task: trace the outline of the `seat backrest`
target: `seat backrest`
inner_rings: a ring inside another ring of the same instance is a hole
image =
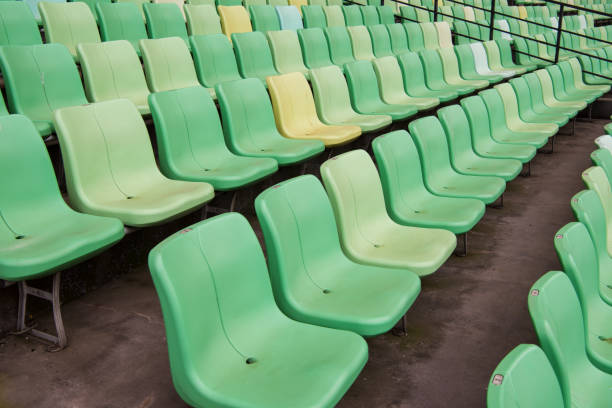
[[[403,25],[398,23],[399,24],[387,24],[386,26],[390,39],[392,51],[397,55],[404,53],[409,51],[408,45],[408,41],[405,29],[404,29]]]
[[[41,36],[35,19],[31,11],[25,2],[19,1],[0,1],[0,46],[9,45],[33,45],[42,44]]]
[[[382,102],[377,78],[371,61],[357,61],[345,65],[345,73],[350,92],[352,99],[353,105],[358,110],[366,104],[370,103],[371,101]]]
[[[222,33],[220,19],[214,5],[200,5],[186,4],[184,7],[187,24],[189,31],[189,35],[203,35],[218,34]]]
[[[231,40],[231,34],[236,33],[248,32],[253,31],[247,10],[242,6],[218,6],[217,9],[220,17],[221,25],[224,34]]]
[[[303,23],[304,27],[309,28],[317,27],[321,28],[325,28],[327,25],[325,14],[321,5],[310,5],[308,6],[303,6],[302,9],[303,19]]]
[[[191,36],[190,40],[196,72],[200,82],[205,86],[212,89],[216,84],[224,82],[237,80],[241,79],[231,44],[226,36],[222,34],[212,34],[214,35],[196,36]]]
[[[60,43],[66,46],[73,57],[76,56],[76,46],[80,43],[100,42],[101,41],[96,22],[90,9],[85,3],[79,2],[62,3],[40,2],[39,6],[44,28],[47,43]]]
[[[116,0],[116,3],[130,3],[136,5],[141,15],[144,22],[145,18],[143,7],[144,2],[145,3],[149,3],[152,1],[150,0]]]
[[[96,20],[97,21],[98,20],[98,16],[96,14],[96,8],[97,4],[110,4],[112,0],[76,0],[74,1],[79,1],[84,3],[87,4],[90,9]]]
[[[335,65],[342,66],[346,63],[355,61],[355,59],[349,34],[345,26],[326,27],[324,30],[331,57],[331,60]]]
[[[160,39],[149,39],[140,41],[140,46],[143,59],[145,72],[149,88],[153,92],[157,92],[195,86],[199,85],[193,61],[190,53],[185,42],[178,37],[169,37]]]
[[[305,63],[308,68],[312,69],[332,65],[333,64],[330,58],[330,51],[323,31],[319,28],[311,28],[307,29],[302,29],[297,31]]]
[[[240,73],[242,77],[246,78],[251,77],[259,78],[265,80],[265,76],[278,74],[274,66],[272,56],[268,42],[264,33],[260,32],[250,32],[248,33],[236,33],[232,35],[232,40]]]
[[[368,31],[371,38],[374,55],[378,58],[388,56],[395,56],[391,48],[391,42],[388,31],[384,25],[380,24],[368,26]]]
[[[398,55],[397,59],[403,74],[404,82],[404,87],[408,92],[412,89],[427,89],[425,83],[425,75],[422,63],[417,53],[411,52],[406,52]]]
[[[408,45],[410,51],[416,52],[425,49],[425,46],[423,38],[423,33],[419,24],[417,23],[404,23],[403,25],[407,35]]]
[[[41,1],[42,0],[23,0],[28,6],[38,24],[41,24],[41,17],[38,5]],[[65,3],[67,1],[65,0],[47,0],[51,2]]]
[[[145,123],[133,103],[126,99],[111,100],[82,106],[75,106],[59,109],[54,112],[54,120],[57,136],[60,142],[66,177],[66,183],[71,205],[78,209],[88,208],[88,203],[103,199],[111,201],[128,199],[137,195],[146,186],[163,179],[156,164],[151,144]]]
[[[351,106],[350,96],[347,83],[341,69],[338,66],[333,65],[325,67],[319,68],[310,71],[312,88],[318,115],[325,123],[333,123],[355,114]]]
[[[488,385],[487,394],[487,408],[502,408],[514,406],[525,407],[564,407],[563,395],[555,373],[545,353],[538,347],[534,345],[522,344],[513,349],[499,364],[494,370]]]
[[[601,148],[592,152],[590,156],[592,160],[595,165],[601,167],[604,171],[609,183],[612,179],[612,156],[611,152],[607,149],[601,149]]]
[[[326,5],[326,0],[308,0],[308,4],[309,6],[313,5],[324,6]],[[303,7],[302,5],[302,11],[303,9],[304,5]]]
[[[300,14],[301,16],[301,7],[307,5],[308,5],[308,0],[288,0],[288,5],[296,7],[298,11]]]
[[[144,22],[138,8],[134,3],[100,3],[95,7],[99,18],[99,25],[101,36],[103,41],[127,40],[131,43],[135,50],[139,51],[138,40],[148,38]]]
[[[219,116],[215,105],[208,91],[202,87],[192,87],[155,93],[151,95],[150,100],[151,111],[154,122],[157,141],[160,168],[167,177],[180,179],[183,174],[193,174],[194,170],[204,172],[211,166],[217,156],[227,157],[227,150]]]
[[[346,26],[356,26],[363,25],[364,23],[362,15],[360,11],[361,6],[355,5],[350,5],[346,6],[342,6],[342,10],[344,15]]]
[[[450,154],[455,163],[461,160],[461,156],[467,154],[471,156],[473,151],[469,121],[460,105],[456,104],[447,106],[438,110],[437,115],[442,126],[448,142]]]
[[[274,6],[283,5],[289,5],[288,0],[267,0],[267,4],[274,7]]]
[[[249,11],[251,15],[251,19],[254,31],[261,31],[263,32],[280,30],[280,24],[279,20],[278,15],[274,7],[266,5],[261,6],[259,5],[249,6]]]
[[[0,65],[4,78],[8,101],[8,105],[11,112],[24,114],[32,120],[51,121],[53,111],[61,107],[86,104],[87,101],[78,71],[73,59],[65,46],[61,44],[46,44],[33,46],[8,46],[0,47]]]
[[[266,0],[243,0],[243,5],[248,8],[249,7],[253,5],[267,5]]]
[[[354,56],[356,60],[371,60],[375,58],[372,47],[372,41],[367,29],[366,26],[348,26],[347,29],[351,40],[353,51]]]
[[[428,116],[411,122],[408,128],[418,150],[424,174],[430,176],[439,172],[447,170],[452,168],[449,153],[449,148],[443,128],[439,120],[433,116]]]
[[[173,380],[183,385],[177,388],[185,400],[190,400],[185,396],[198,395],[204,397],[206,405],[214,406],[219,402],[218,393],[212,391],[207,395],[203,395],[201,383],[213,384],[219,376],[219,368],[205,362],[216,361],[247,365],[246,360],[254,354],[253,336],[244,324],[244,316],[252,316],[255,311],[266,319],[286,320],[276,306],[272,292],[265,259],[255,234],[246,219],[239,213],[228,213],[214,217],[191,226],[167,238],[149,253],[149,266],[160,301],[164,318]],[[234,248],[230,253],[227,248]]]
[[[503,101],[500,94],[494,89],[487,89],[478,93],[482,98],[487,108],[489,115],[490,124],[492,128],[494,128],[493,124],[506,126],[507,123],[506,118],[506,114],[504,106]]]
[[[395,23],[395,18],[393,8],[393,6],[389,6],[383,5],[385,6],[377,6],[377,10],[379,17],[380,23],[386,25]]]
[[[178,8],[183,16],[183,20],[185,20],[185,16],[184,11],[185,0],[152,0],[152,3],[159,4],[175,4]]]
[[[342,9],[340,5],[330,5],[322,7],[326,18],[326,23],[327,27],[344,26],[346,25],[343,13],[342,14]]]
[[[609,257],[607,249],[607,229],[605,212],[598,194],[593,190],[588,189],[580,192],[573,197],[571,201],[571,206],[576,217],[579,222],[585,225],[595,246],[597,254],[599,254],[600,259]],[[605,264],[600,261],[600,265]]]
[[[438,35],[436,27],[433,23],[421,23],[420,26],[423,36],[424,44],[426,49],[436,49],[440,48],[440,44],[438,39]]]
[[[290,5],[288,6],[276,6],[275,9],[278,15],[280,26],[282,30],[289,30],[287,29],[295,30],[304,28],[301,15],[299,11],[295,6]]]
[[[439,53],[435,50],[420,50],[418,54],[422,62],[425,73],[427,83],[435,82],[440,81],[444,81],[445,76],[445,72],[443,68],[442,61]]]
[[[99,43],[79,44],[78,49],[87,97],[93,102],[97,102],[122,98],[131,99],[136,105],[146,103],[149,92],[139,57],[130,43],[124,40]]]
[[[330,6],[342,6],[343,2],[342,0],[327,0],[327,5]]]
[[[299,72],[306,73],[308,70],[304,64],[300,46],[296,31],[292,30],[281,30],[279,31],[268,31],[267,36],[276,69],[281,74],[293,72]]]
[[[557,375],[564,395],[565,406],[571,406],[570,390],[571,378],[575,375],[571,372],[577,373],[585,368],[588,360],[584,335],[584,323],[578,298],[570,280],[564,272],[549,272],[543,276],[532,286],[528,300],[528,307],[540,344],[548,357]]]
[[[438,42],[440,47],[444,48],[449,47],[453,47],[452,38],[449,24],[445,22],[436,22],[432,24],[434,24],[438,38]]]
[[[320,291],[325,290],[325,275],[330,272],[320,267],[321,261],[328,262],[344,257],[340,244],[335,218],[329,199],[320,181],[314,175],[303,175],[277,184],[259,194],[255,201],[255,207],[265,240],[272,284],[278,293],[276,298],[282,308],[287,306],[287,291],[311,289]]]
[[[363,6],[359,8],[362,15],[363,20],[363,24],[367,26],[371,25],[380,24],[380,20],[376,6]]]
[[[142,6],[145,13],[149,37],[154,39],[172,37],[178,37],[182,39],[187,43],[188,37],[185,21],[178,6],[174,3],[147,3]]]

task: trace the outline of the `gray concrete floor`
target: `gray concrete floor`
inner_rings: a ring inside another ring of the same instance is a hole
[[[469,254],[466,258],[453,257],[435,274],[423,279],[422,292],[408,314],[408,336],[400,337],[388,334],[369,339],[370,357],[366,367],[338,406],[345,407],[485,407],[486,389],[491,372],[504,355],[518,344],[537,342],[527,310],[526,301],[529,287],[545,272],[559,268],[552,241],[554,232],[573,219],[569,204],[570,197],[583,188],[579,173],[590,165],[589,153],[595,149],[592,140],[601,134],[605,119],[576,123],[576,136],[558,135],[554,154],[538,154],[532,164],[532,177],[519,177],[508,185],[503,209],[488,208],[483,219],[469,235]],[[46,407],[165,408],[186,406],[174,390],[170,377],[162,316],[156,294],[145,264],[141,262],[129,273],[63,306],[64,318],[71,345],[60,353],[48,353],[43,345],[26,337],[9,336],[0,340],[0,408]],[[37,319],[41,327],[49,327],[50,321],[42,313]]]

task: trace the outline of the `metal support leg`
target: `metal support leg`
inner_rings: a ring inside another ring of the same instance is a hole
[[[233,194],[230,205],[229,212],[233,212],[234,211],[237,200],[238,194],[238,190],[235,190]]]
[[[500,209],[503,208],[504,202],[504,194],[502,194],[495,202],[489,205],[492,208]]]
[[[525,172],[525,168],[522,173],[521,171],[521,176],[523,177],[527,177],[531,176],[531,161],[528,162],[523,165],[524,169],[525,167],[527,168]]]
[[[203,220],[207,219],[208,213],[208,205],[206,205],[202,208],[201,219],[202,220]]]
[[[395,328],[391,329],[391,333],[396,336],[407,336],[407,318],[405,313],[402,317],[401,323],[399,329]]]
[[[588,113],[588,117],[589,121],[592,121],[592,116],[593,104],[592,102],[589,106]]]
[[[306,162],[302,164],[300,174],[302,175],[306,174],[307,168],[308,163]]]
[[[572,121],[572,136],[575,136],[575,129],[576,121],[576,117],[574,117]]]
[[[49,348],[49,351],[55,352],[61,350],[67,346],[67,337],[65,331],[61,314],[60,292],[61,282],[61,272],[57,272],[53,277],[52,292],[48,292],[40,289],[29,286],[25,281],[19,282],[19,303],[17,329],[19,334],[25,333],[29,333],[33,336],[51,342],[54,346]],[[25,322],[27,311],[27,295],[31,295],[51,302],[56,332],[57,336],[26,326]]]
[[[455,255],[459,257],[465,257],[467,254],[467,238],[468,232],[464,232],[466,233],[461,234],[463,243],[463,251],[455,250]]]

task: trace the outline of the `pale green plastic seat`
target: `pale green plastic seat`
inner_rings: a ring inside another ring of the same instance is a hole
[[[599,91],[579,90],[571,86],[566,86],[565,78],[559,66],[557,65],[552,65],[545,68],[546,71],[550,77],[553,87],[553,91],[556,98],[562,101],[583,101],[587,103],[587,105],[593,102],[602,95]]]
[[[431,89],[438,91],[450,91],[455,92],[461,96],[469,94],[475,91],[475,87],[464,83],[458,84],[460,83],[451,84],[447,82],[442,61],[440,55],[437,50],[424,50],[417,52],[420,58],[425,72],[426,86]]]
[[[440,49],[440,44],[438,38],[438,34],[434,23],[427,22],[419,24],[423,37],[425,49]]]
[[[456,246],[456,237],[451,231],[406,226],[398,224],[389,217],[385,205],[384,195],[377,170],[368,153],[363,150],[354,150],[337,156],[323,163],[320,170],[322,179],[334,210],[343,250],[348,257],[359,263],[405,269],[409,269],[420,276],[428,275],[435,272],[453,252]]]
[[[387,24],[386,26],[390,39],[392,52],[397,55],[404,53],[409,52],[407,35],[403,25],[398,23],[399,24]]]
[[[522,169],[522,163],[514,159],[490,158],[480,157],[474,152],[469,122],[462,108],[458,105],[451,105],[438,110],[437,115],[445,131],[450,153],[451,162],[453,169],[462,174],[501,177],[507,182],[512,180],[518,176]]]
[[[322,152],[326,146],[319,140],[300,140],[285,138],[278,132],[270,99],[262,82],[254,78],[237,81],[233,81],[218,84],[216,88],[227,144],[232,152],[243,156],[260,157],[273,157],[281,166],[300,163]]]
[[[127,226],[142,227],[156,225],[181,216],[200,208],[214,197],[213,187],[207,183],[195,183],[171,180],[163,176],[157,166],[145,123],[133,103],[125,98],[82,106],[77,106],[59,109],[54,112],[54,120],[63,157],[66,176],[66,183],[71,205],[78,210],[87,213],[118,218]]]
[[[274,65],[279,74],[283,74],[293,72],[300,72],[304,74],[308,80],[310,72],[304,63],[297,34],[295,30],[282,30],[278,31],[270,31],[266,33],[270,48],[274,61]]]
[[[577,115],[578,110],[572,107],[563,106],[556,103],[556,99],[549,97],[545,99],[541,83],[537,76],[533,73],[529,73],[513,80],[524,80],[527,84],[531,96],[533,109],[537,112],[551,114],[571,118]]]
[[[314,175],[305,175],[282,182],[262,192],[255,200],[255,207],[265,240],[270,269],[270,279],[278,306],[287,316],[298,321],[343,330],[349,330],[364,336],[372,336],[387,332],[399,321],[413,303],[420,291],[420,278],[409,270],[363,265],[352,260],[343,253],[331,204],[320,181]]]
[[[432,98],[436,98],[440,100],[440,102],[446,102],[458,98],[458,93],[453,91],[445,90],[441,89],[435,90],[430,89],[426,84],[425,73],[419,56],[416,53],[410,52],[399,54],[397,57],[398,62],[402,71],[404,83],[404,89],[408,95],[415,97]]]
[[[33,45],[42,44],[41,35],[36,21],[32,13],[26,3],[22,1],[2,1],[0,4],[0,46],[11,45]]]
[[[251,18],[253,26],[253,30],[263,32],[280,30],[280,23],[278,17],[278,15],[275,10],[271,5],[254,5],[249,7],[249,11]]]
[[[278,75],[280,73],[275,69],[269,44],[264,34],[260,32],[250,32],[248,33],[236,33],[232,34],[232,41],[240,74],[244,78],[257,78],[265,82],[266,77]]]
[[[41,0],[22,0],[23,2],[27,4],[34,17],[36,21],[39,26],[42,25],[41,15],[37,4],[41,2]],[[64,3],[67,1],[65,0],[46,0],[49,2]]]
[[[147,100],[149,92],[140,61],[133,47],[128,41],[122,40],[99,43],[79,44],[77,48],[82,70],[86,93],[91,103],[123,98],[131,100],[141,114],[145,115],[151,113]]]
[[[440,48],[436,51],[439,53],[442,62],[444,79],[448,84],[460,86],[472,87],[478,89],[482,89],[488,87],[490,84],[488,80],[484,79],[473,79],[469,80],[464,78],[460,73],[458,60],[453,48],[449,47],[447,48]]]
[[[90,9],[86,4],[81,2],[59,3],[49,2],[43,1],[38,5],[42,19],[45,35],[45,39],[47,43],[59,43],[65,45],[68,49],[73,58],[77,58],[76,46],[80,43],[90,43],[101,42],[100,36],[96,22]]]
[[[588,355],[591,362],[601,370],[612,373],[612,345],[608,340],[612,338],[612,328],[609,323],[612,316],[612,305],[608,304],[601,298],[599,288],[600,284],[598,258],[595,247],[587,229],[582,223],[572,222],[560,229],[555,236],[555,248],[564,270],[570,279],[578,296],[583,314],[585,325],[584,329]]]
[[[155,39],[173,37],[178,37],[184,40],[189,47],[188,35],[184,17],[176,3],[145,3],[143,7],[146,19],[149,38]]]
[[[342,12],[341,4],[337,5],[332,5],[324,6],[323,9],[326,19],[327,27],[346,26],[344,16]]]
[[[169,37],[169,38],[141,40],[140,45],[144,68],[149,88],[153,92],[158,92],[176,89],[191,87],[200,85],[196,73],[193,60],[185,41],[178,37]]]
[[[596,90],[605,93],[610,91],[610,85],[590,85],[585,83],[583,79],[583,71],[579,61],[576,57],[562,62],[559,65],[564,72],[564,76],[566,67],[570,67],[573,75],[574,86],[578,89],[585,90]]]
[[[607,247],[607,236],[606,213],[599,196],[595,190],[582,190],[571,199],[571,206],[578,221],[585,225],[594,244],[598,259],[598,267],[599,293],[604,301],[608,304],[612,306],[612,258],[608,252]]]
[[[362,25],[363,26],[351,26],[347,27],[352,46],[354,56],[356,60],[372,60],[376,58],[374,55],[373,51],[371,38],[368,32],[367,27]]]
[[[114,2],[119,3],[130,3],[136,5],[138,9],[141,14],[143,22],[145,19],[145,17],[143,8],[143,4],[152,2],[150,1],[152,0],[117,0]],[[193,2],[195,0],[192,0],[192,4]]]
[[[354,111],[351,104],[348,86],[340,68],[335,65],[311,70],[311,83],[318,116],[322,122],[328,125],[355,125],[360,127],[364,133],[379,130],[391,124],[392,120],[391,116],[387,115],[368,115],[360,114]]]
[[[485,157],[520,160],[523,163],[527,163],[535,156],[537,151],[536,147],[526,144],[519,144],[501,143],[494,139],[491,132],[487,108],[480,96],[472,96],[462,99],[460,103],[469,122],[474,151],[480,156]]]
[[[373,52],[376,58],[380,58],[388,56],[396,56],[392,50],[391,46],[391,42],[388,31],[385,26],[381,24],[373,25],[367,27],[371,39]]]
[[[223,33],[203,36],[191,36],[190,39],[196,73],[201,84],[206,87],[213,98],[216,98],[215,90],[215,86],[220,83],[242,79],[239,73],[232,46],[227,37]]]
[[[612,193],[608,176],[611,169],[604,170],[604,168],[599,166],[595,166],[585,170],[582,174],[582,179],[589,189],[594,190],[598,195],[605,212],[605,222],[607,233],[607,241],[606,245],[609,254],[612,256]],[[599,163],[607,167],[607,161],[603,160],[599,160]]]
[[[450,153],[444,130],[437,118],[430,116],[409,123],[409,131],[418,149],[426,185],[433,194],[450,197],[469,198],[479,199],[486,204],[490,204],[496,201],[503,193],[505,189],[505,181],[498,177],[467,175],[460,174],[453,169],[450,159]]]
[[[304,28],[311,28],[316,27],[324,29],[327,25],[325,14],[321,5],[308,5],[306,6],[302,6],[303,24]]]
[[[417,52],[425,49],[423,34],[419,23],[402,23],[407,36],[408,45],[409,51]]]
[[[605,149],[600,148],[591,153],[590,157],[594,165],[601,167],[606,175],[609,183],[612,178],[612,157],[609,150],[604,148]]]
[[[150,100],[156,132],[160,169],[164,175],[172,179],[190,181],[201,181],[209,183],[217,190],[224,191],[237,189],[257,182],[277,171],[278,165],[274,159],[238,156],[229,151],[225,143],[223,131],[216,107],[208,92],[202,86],[155,93],[151,95]]]
[[[562,391],[552,366],[545,353],[538,346],[527,344],[521,344],[508,353],[495,369],[492,374],[487,389],[487,408],[508,408],[513,406],[524,408],[557,407],[563,407],[564,403]]]
[[[137,6],[132,3],[99,3],[96,7],[98,18],[100,31],[102,40],[106,42],[109,41],[128,40],[139,55],[140,51],[138,44],[139,40],[148,38],[144,22]]]
[[[165,323],[172,380],[179,395],[188,405],[196,407],[242,407],[265,408],[291,406],[297,408],[334,406],[357,377],[367,360],[367,344],[358,334],[310,325],[291,320],[278,309],[272,291],[265,258],[256,236],[248,221],[237,212],[217,216],[184,229],[169,237],[155,247],[149,255],[149,266],[160,301]],[[229,377],[240,381],[226,381]]]
[[[361,6],[357,5],[342,5],[342,11],[344,15],[346,26],[358,26],[364,24],[362,15],[360,11]]]
[[[184,7],[186,21],[189,35],[193,36],[196,35],[204,35],[221,34],[222,32],[220,20],[214,5],[202,5],[186,4]]]
[[[558,126],[561,127],[568,123],[570,117],[568,115],[548,110],[546,106],[536,94],[542,89],[537,87],[532,88],[523,77],[510,79],[509,83],[512,87],[515,93],[517,99],[520,118],[525,121],[539,123],[554,123]],[[542,102],[536,105],[533,103],[538,101]],[[536,78],[536,82],[539,83]]]
[[[483,48],[485,49],[488,63],[490,68],[494,71],[505,72],[509,72],[515,75],[519,75],[527,72],[528,68],[514,64],[512,57],[512,51],[507,40],[501,40],[497,41],[486,41],[482,43]],[[504,53],[505,59],[502,58],[502,49]],[[507,52],[509,52],[509,56],[505,54]],[[535,69],[534,65],[531,69]]]
[[[335,26],[331,27],[324,28],[325,37],[326,37],[332,63],[341,67],[345,64],[355,61],[351,41],[347,30],[345,26]]]
[[[587,102],[580,100],[561,100],[555,95],[551,77],[548,72],[544,69],[539,69],[541,70],[534,71],[533,75],[537,76],[542,88],[543,96],[545,103],[551,106],[558,106],[570,108],[579,111],[587,107]]]
[[[288,0],[267,0],[267,4],[272,6],[283,5],[288,5]]]
[[[394,13],[393,6],[384,5],[382,6],[378,6],[376,7],[379,17],[380,23],[385,25],[394,24],[395,22],[395,18]]]
[[[445,197],[432,194],[425,186],[418,151],[409,134],[404,130],[398,130],[376,138],[372,143],[372,147],[378,167],[384,193],[387,211],[392,219],[399,224],[416,226],[428,228],[439,228],[448,230],[456,234],[468,233],[483,216],[485,212],[485,205],[481,200],[468,198]]]
[[[587,355],[584,331],[584,322],[578,297],[568,276],[562,272],[555,271],[548,273],[539,279],[531,288],[528,303],[529,311],[542,348],[551,362],[561,386],[566,407],[578,407],[601,408],[608,407],[612,397],[612,375],[601,371],[591,363]]]
[[[478,72],[477,73],[474,55],[471,46],[468,44],[464,44],[453,47],[456,54],[461,77],[470,80],[486,80],[491,84],[498,83],[504,80],[504,76],[493,73],[489,74],[482,74]]]
[[[71,55],[66,47],[61,44],[45,44],[30,46],[6,46],[0,47],[0,65],[7,94],[9,112],[23,114],[33,121],[41,136],[47,136],[54,132],[53,119],[53,110],[63,107],[88,104],[77,68]]]
[[[375,71],[370,61],[357,61],[345,65],[345,73],[347,80],[351,97],[352,105],[356,112],[368,115],[375,115],[379,114],[390,115],[394,121],[405,119],[414,115],[418,112],[417,108],[407,105],[389,104],[384,102],[381,97]]]
[[[311,28],[305,29],[297,30],[298,36],[302,51],[305,65],[310,69],[313,69],[327,66],[334,65],[330,58],[330,51],[323,31],[319,28]]]

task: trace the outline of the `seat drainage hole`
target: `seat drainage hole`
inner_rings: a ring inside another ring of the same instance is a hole
[[[212,170],[210,169],[206,168],[202,170],[205,172],[208,172]]]
[[[15,236],[15,239],[20,240],[25,238],[25,235],[19,235]]]
[[[132,196],[128,196],[125,198],[129,200],[135,198]]]
[[[324,294],[328,294],[332,292],[328,289],[324,289],[323,292]]]
[[[380,244],[374,244],[374,247],[376,248],[380,248],[383,246]]]
[[[255,358],[251,357],[250,357],[246,359],[246,364],[250,365],[255,363],[258,361]]]

